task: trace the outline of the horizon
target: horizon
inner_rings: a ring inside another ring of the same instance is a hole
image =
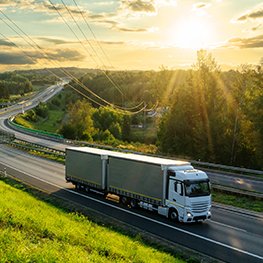
[[[1,26],[0,33],[0,72],[62,67],[88,68],[115,71],[142,71],[153,70],[158,71],[161,66],[171,70],[183,69],[184,70],[191,69],[197,58],[197,50],[204,49],[212,55],[222,71],[235,70],[242,64],[258,64],[263,56],[263,2],[258,0],[244,1],[208,0],[204,1],[183,0],[176,0],[89,1],[77,0],[36,1],[26,0],[17,1],[3,0],[0,3],[0,20]]]

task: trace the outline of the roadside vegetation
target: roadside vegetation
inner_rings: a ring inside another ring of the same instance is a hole
[[[263,212],[263,202],[262,198],[256,198],[252,196],[246,195],[242,195],[234,193],[234,192],[230,194],[223,191],[219,191],[214,189],[212,189],[212,201],[214,202],[232,206],[235,207],[249,210],[259,212]]]
[[[109,224],[105,218],[91,211],[87,211],[88,216],[76,211],[76,207],[67,202],[67,207],[56,201],[54,196],[46,195],[47,201],[43,201],[45,194],[42,194],[37,190],[10,178],[2,178],[0,181],[0,193],[1,197],[0,216],[0,251],[1,257],[0,262],[113,262],[155,262],[196,263],[201,261],[183,253],[179,249],[165,248],[159,243],[155,243],[143,238],[143,234],[134,229],[129,232],[128,227],[123,226],[119,227],[113,223]],[[96,221],[97,217],[101,217],[102,221]],[[201,262],[208,262],[205,260]]]

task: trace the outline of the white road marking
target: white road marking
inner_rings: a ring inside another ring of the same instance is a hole
[[[239,228],[235,227],[222,223],[212,220],[210,220],[210,222],[220,225],[233,229],[238,230],[244,232],[248,232],[246,230]]]
[[[199,238],[204,240],[224,247],[256,258],[263,260],[263,257],[237,248],[231,246],[212,239],[190,232],[186,230],[175,227],[162,222],[160,222],[154,219],[150,218],[144,216],[122,208],[117,206],[112,205],[96,199],[68,189],[62,187],[53,183],[25,172],[11,166],[2,162],[0,162],[2,164],[19,172],[38,180],[51,185],[60,189],[62,189],[66,191],[80,196],[102,204],[119,210],[133,215],[144,219],[164,226],[184,233],[190,235],[194,237]]]
[[[218,210],[221,210],[225,212],[227,210],[228,213],[231,213],[236,215],[240,215],[242,213],[242,216],[248,218],[256,219],[262,221],[263,221],[263,220],[262,216],[261,218],[260,215],[256,217],[257,216],[254,216],[246,214],[245,214],[241,212],[243,211],[239,212],[232,211],[228,209],[218,208]]]

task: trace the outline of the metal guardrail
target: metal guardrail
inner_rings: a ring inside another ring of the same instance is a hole
[[[24,127],[16,124],[12,121],[14,117],[10,117],[6,122],[7,126],[12,129],[16,130],[23,133],[35,136],[46,139],[50,140],[61,141],[61,140],[63,137],[62,135],[58,134],[51,133],[42,131],[35,130],[27,128]]]
[[[8,140],[8,141],[12,141],[15,140],[15,134],[13,133],[7,132],[3,130],[0,129],[0,142]]]
[[[217,190],[221,190],[225,192],[228,192],[232,194],[234,193],[240,195],[244,196],[248,196],[253,197],[259,199],[263,199],[263,194],[249,191],[247,191],[239,189],[228,187],[227,186],[215,185],[212,184],[212,188]]]
[[[3,143],[7,145],[10,145],[14,147],[25,149],[27,150],[31,150],[47,154],[52,155],[59,156],[65,158],[65,152],[52,149],[53,148],[47,148],[47,147],[45,148],[50,150],[49,151],[43,150],[36,148],[28,146],[18,144],[4,141]]]
[[[34,143],[25,141],[25,140],[20,139],[16,139],[16,141],[17,141],[33,146],[37,147],[38,148],[28,147],[31,149],[35,149],[40,148],[51,152],[56,153],[63,155],[65,155],[65,151],[58,150],[53,148],[48,147]],[[25,145],[20,145],[23,146]]]
[[[195,165],[201,167],[211,169],[221,170],[231,172],[237,172],[241,174],[245,173],[255,175],[263,175],[263,171],[237,167],[218,164],[204,162],[193,160],[188,160],[182,159],[166,156],[151,154],[144,153],[118,148],[114,148],[112,147],[95,144],[79,141],[67,139],[63,138],[59,136],[52,136],[55,135],[59,135],[50,133],[40,132],[28,129],[23,129],[23,127],[18,125],[14,126],[10,124],[11,120],[8,120],[8,126],[15,129],[16,130],[21,132],[21,130],[26,133],[30,135],[36,136],[41,138],[55,141],[63,143],[73,144],[76,145],[94,147],[108,150],[117,151],[127,152],[128,153],[141,154],[155,157],[172,159],[177,160],[182,160],[190,162]]]
[[[5,144],[20,148],[24,149],[37,151],[40,152],[51,155],[59,156],[63,158],[65,158],[66,153],[63,151],[58,150],[44,146],[29,142],[23,140],[17,139],[19,141],[38,147],[38,148],[32,147],[22,145],[14,143],[4,141]],[[218,185],[213,185],[212,183],[212,188],[217,190],[221,190],[225,192],[228,192],[232,194],[234,193],[239,195],[248,196],[260,199],[263,199],[263,194],[253,192],[249,191],[246,191],[234,188]],[[47,149],[45,150],[38,149],[40,148]]]

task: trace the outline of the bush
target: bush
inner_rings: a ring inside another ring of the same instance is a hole
[[[77,135],[75,127],[71,124],[65,124],[61,126],[57,131],[57,133],[63,135],[64,138],[75,140]]]
[[[35,111],[31,109],[31,110],[28,111],[25,115],[25,119],[29,121],[36,122],[38,121],[38,118]]]
[[[46,105],[41,102],[40,102],[36,108],[35,109],[36,114],[41,117],[46,118],[48,116],[48,112],[49,110],[47,106],[48,105]]]

